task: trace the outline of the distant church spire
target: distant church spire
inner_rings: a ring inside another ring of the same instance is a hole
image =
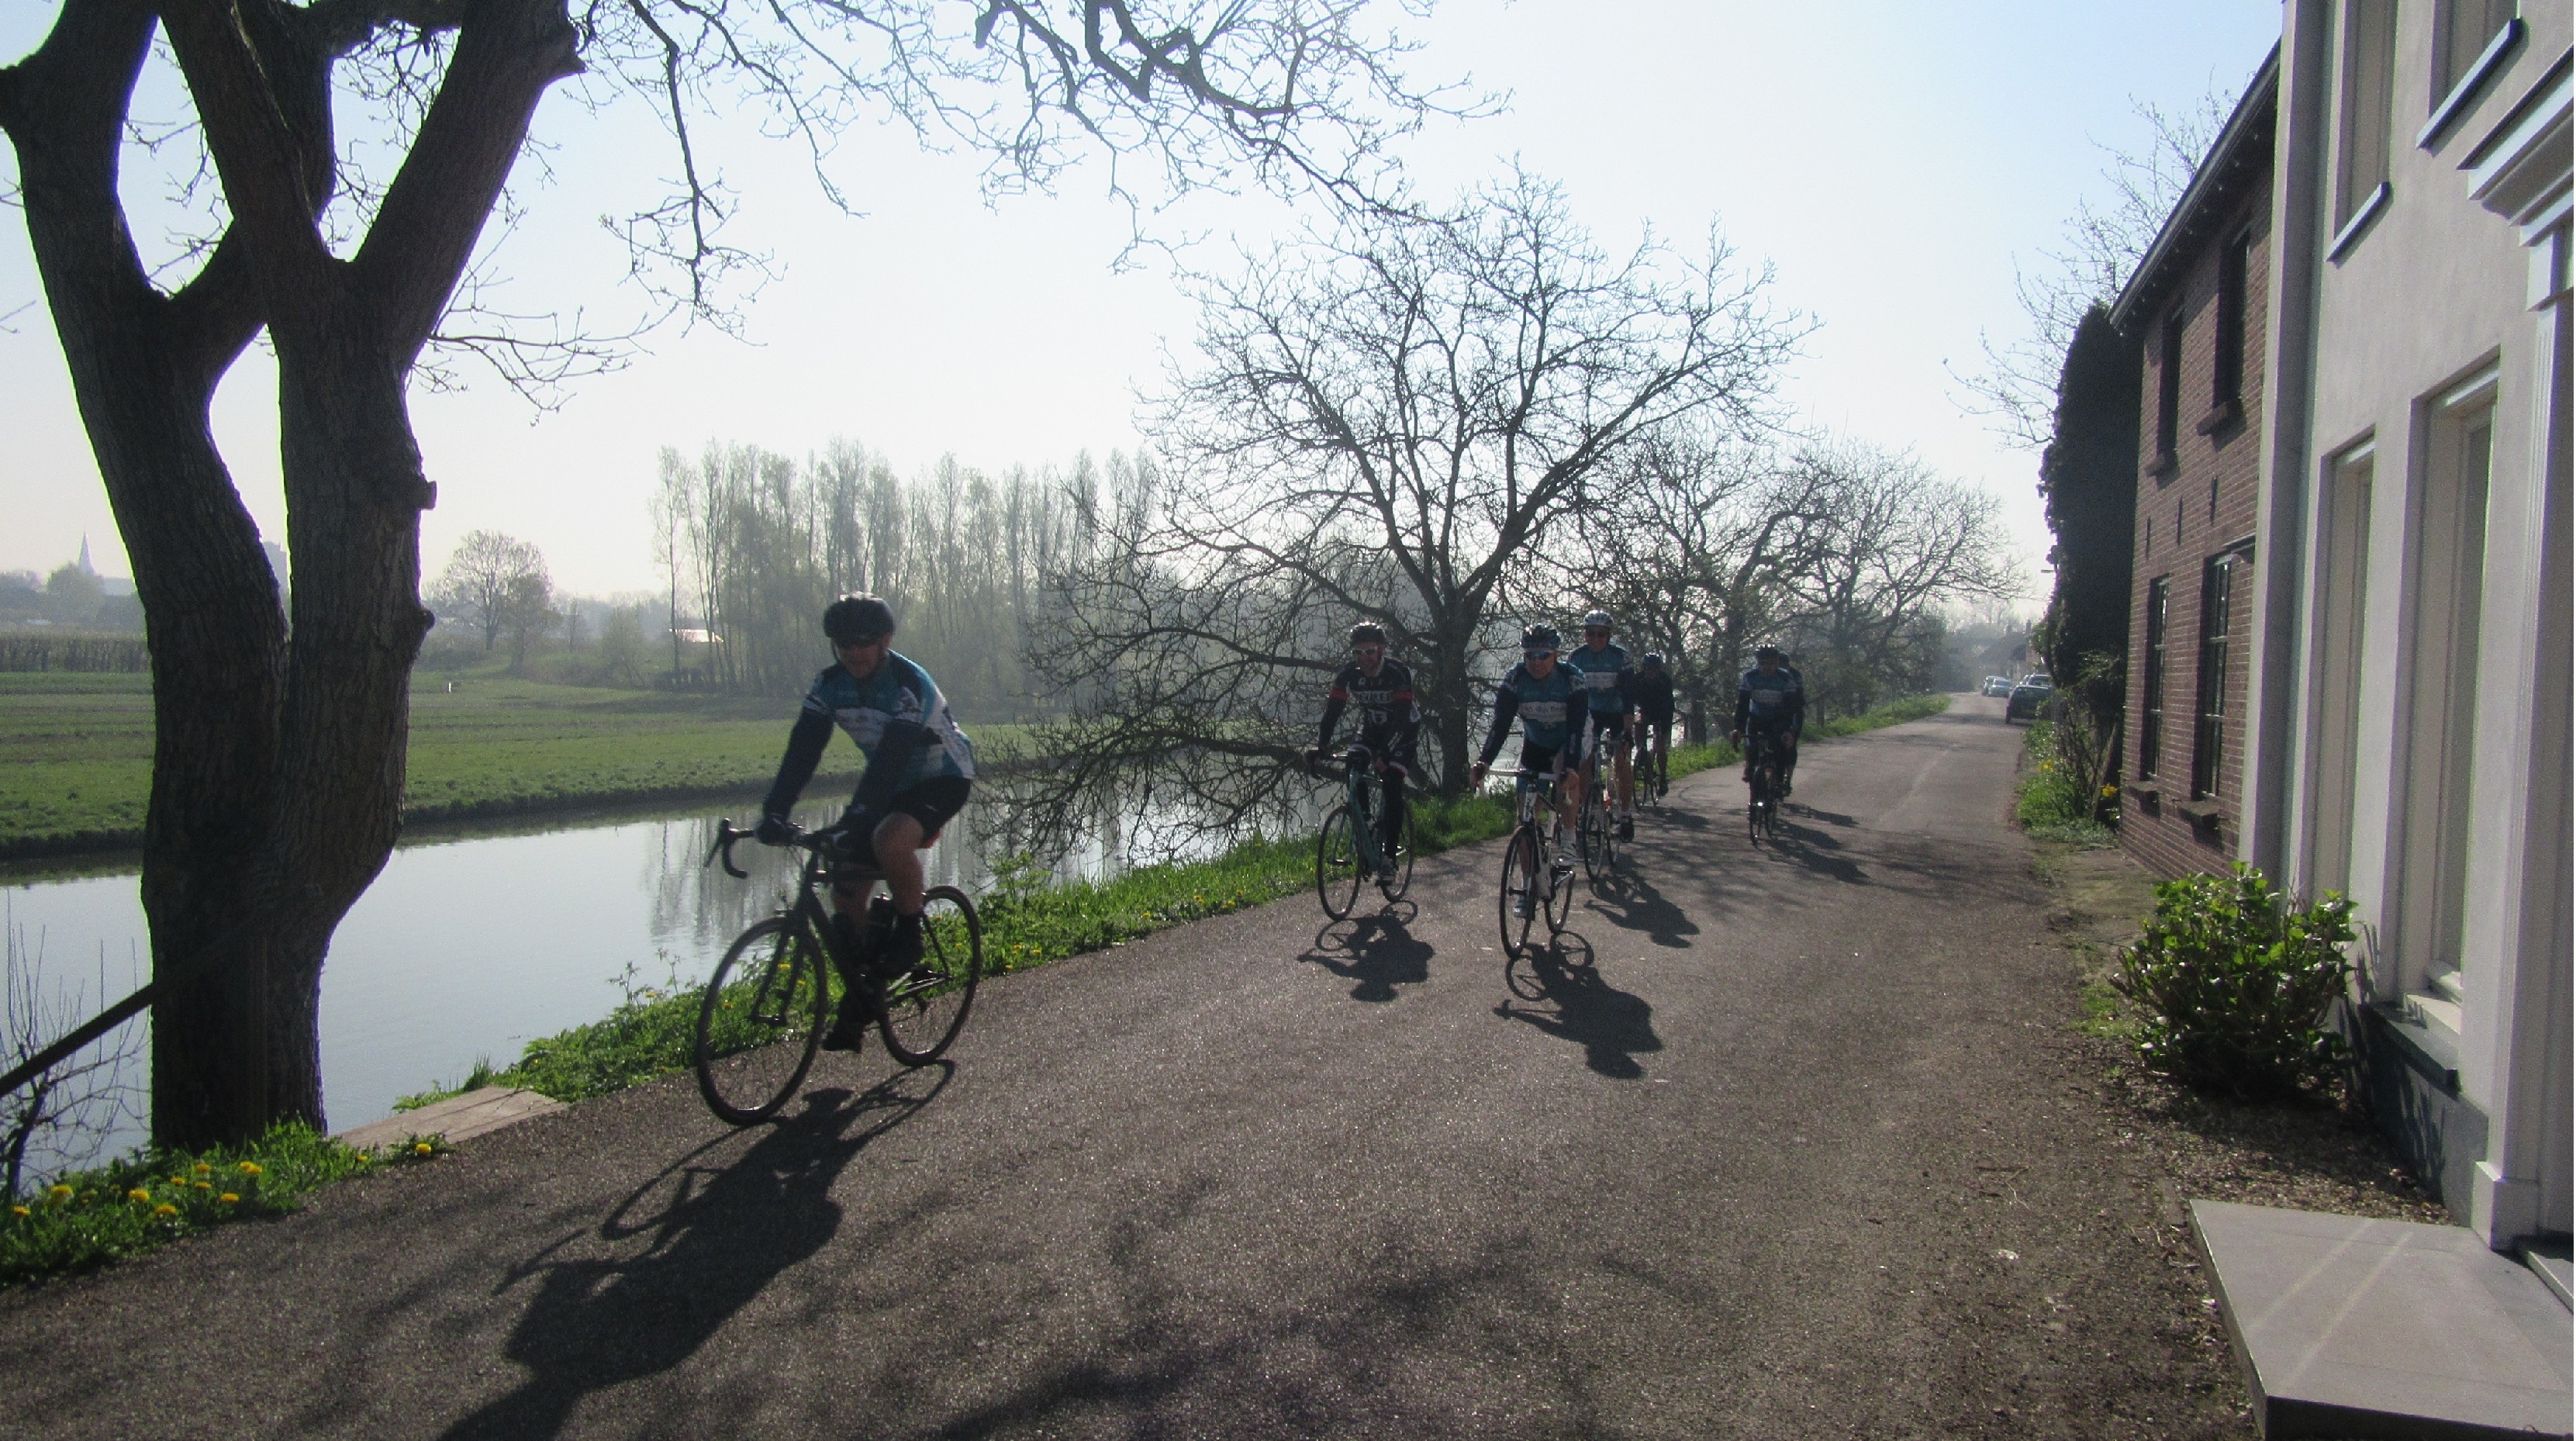
[[[83,574],[94,574],[92,567],[88,540],[85,533],[82,538],[78,567]]]

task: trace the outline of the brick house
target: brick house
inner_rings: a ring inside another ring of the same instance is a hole
[[[2120,835],[2123,848],[2160,876],[2221,869],[2236,854],[2242,813],[2248,662],[2263,419],[2278,62],[2277,50],[2254,78],[2112,310],[2112,325],[2141,351],[2136,497],[2132,545],[2128,671],[2120,773],[2125,779]]]

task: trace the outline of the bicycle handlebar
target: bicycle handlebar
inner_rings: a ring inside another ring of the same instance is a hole
[[[733,857],[733,845],[744,839],[758,840],[757,829],[737,829],[727,817],[720,819],[717,835],[702,866],[717,864],[720,858],[724,872],[737,879],[749,879],[748,873],[735,865]],[[839,833],[837,828],[809,831],[796,827],[791,821],[788,825],[789,836],[782,844],[818,852],[829,846]]]

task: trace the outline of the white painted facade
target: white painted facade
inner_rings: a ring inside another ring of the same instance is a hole
[[[2424,1103],[2445,1201],[2493,1246],[2571,1229],[2571,893],[2569,386],[2570,6],[2529,0],[2488,43],[2488,0],[2286,0],[2272,282],[2244,855],[2306,894],[2342,889],[2355,901],[2366,1000],[2436,1080]],[[2371,115],[2389,109],[2384,167],[2372,147]]]

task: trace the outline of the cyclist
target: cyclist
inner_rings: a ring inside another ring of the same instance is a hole
[[[1642,656],[1633,689],[1638,724],[1636,763],[1640,773],[1651,765],[1656,796],[1661,797],[1667,789],[1669,734],[1675,713],[1674,677],[1666,668],[1662,654],[1651,651]]]
[[[1613,762],[1614,795],[1602,801],[1616,811],[1619,839],[1633,839],[1635,802],[1626,726],[1633,707],[1632,691],[1636,673],[1627,650],[1612,643],[1613,621],[1606,611],[1594,610],[1582,619],[1584,643],[1567,654],[1564,663],[1575,671],[1589,698],[1588,720],[1594,734],[1587,747],[1600,746]]]
[[[1785,664],[1785,654],[1776,647],[1766,645],[1756,649],[1756,666],[1741,677],[1730,738],[1741,748],[1748,733],[1759,732],[1777,747],[1783,797],[1787,796],[1787,775],[1794,765],[1798,736],[1803,727],[1805,700],[1801,676]],[[1747,748],[1745,775],[1748,784],[1753,777],[1752,754]]]
[[[1524,736],[1519,769],[1544,773],[1560,784],[1551,864],[1560,875],[1570,874],[1574,867],[1564,841],[1580,803],[1584,782],[1581,766],[1586,732],[1580,686],[1570,669],[1557,663],[1562,639],[1553,627],[1542,624],[1526,627],[1522,639],[1524,659],[1497,686],[1492,720],[1479,757],[1471,769],[1471,787],[1482,784],[1516,714]],[[1528,915],[1531,898],[1525,894],[1515,902],[1516,914]]]
[[[1311,768],[1332,748],[1335,729],[1347,705],[1359,707],[1357,744],[1370,752],[1381,786],[1378,881],[1391,884],[1396,874],[1394,855],[1403,835],[1405,794],[1421,717],[1409,667],[1388,657],[1386,632],[1376,623],[1359,622],[1347,633],[1354,659],[1341,670],[1329,687],[1315,747],[1305,756]]]
[[[844,837],[832,874],[831,904],[842,953],[857,954],[860,873],[871,866],[884,875],[892,896],[892,927],[879,956],[889,974],[918,963],[923,953],[924,874],[920,857],[968,800],[975,771],[972,747],[926,669],[890,648],[896,623],[886,602],[872,595],[846,594],[826,608],[821,622],[838,660],[819,673],[806,695],[755,834],[765,844],[782,844],[792,835],[788,814],[815,771],[836,722],[862,750],[868,764],[840,823]],[[854,1044],[863,1008],[848,1006],[824,1044],[838,1050]],[[867,982],[844,971],[845,985]]]

